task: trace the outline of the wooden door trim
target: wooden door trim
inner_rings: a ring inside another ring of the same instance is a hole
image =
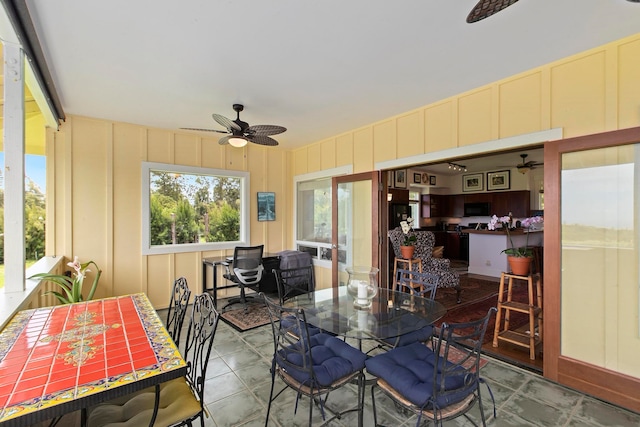
[[[640,127],[626,129],[548,142],[544,146],[545,231],[544,236],[544,293],[543,297],[544,317],[544,351],[543,372],[545,377],[568,386],[638,412],[640,408],[640,397],[636,393],[640,388],[640,379],[631,377],[561,355],[561,253],[560,236],[561,226],[560,219],[561,205],[560,183],[562,154],[572,152],[609,147],[640,142]]]
[[[380,258],[379,222],[380,192],[380,171],[372,171],[370,172],[364,172],[348,175],[343,175],[332,178],[332,245],[337,246],[332,248],[332,259],[337,260],[338,253],[337,252],[338,230],[337,226],[338,222],[337,211],[338,201],[336,188],[338,184],[351,182],[371,180],[371,199],[372,201],[371,212],[373,220],[371,233],[372,249],[371,260],[372,258],[372,267],[380,268],[379,262]],[[338,287],[338,272],[334,262],[332,260],[332,287]],[[380,277],[377,278],[379,283]]]

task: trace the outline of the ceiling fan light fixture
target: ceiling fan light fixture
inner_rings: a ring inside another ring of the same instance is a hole
[[[524,175],[525,174],[531,170],[531,168],[526,166],[523,166],[518,168],[518,172],[519,172]]]
[[[236,136],[235,136],[228,139],[228,143],[232,146],[238,148],[244,147],[248,142],[245,138]]]

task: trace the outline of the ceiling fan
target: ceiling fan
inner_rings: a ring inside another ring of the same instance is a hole
[[[468,23],[473,23],[479,21],[488,17],[502,10],[518,1],[519,0],[480,0],[474,7],[469,14],[466,21]]]
[[[522,163],[516,166],[518,171],[522,174],[524,174],[537,167],[543,165],[543,163],[541,163],[533,161],[525,161],[529,154],[519,154],[522,159]]]
[[[194,128],[181,128],[187,130],[203,131],[210,132],[227,133],[228,135],[223,137],[219,140],[219,144],[224,145],[229,144],[235,147],[243,147],[249,142],[267,146],[277,146],[278,142],[269,136],[282,133],[288,130],[284,127],[275,125],[255,125],[251,126],[246,122],[240,120],[240,113],[245,107],[241,104],[233,104],[233,108],[237,113],[237,119],[231,120],[219,114],[213,113],[212,116],[215,121],[227,129],[226,131],[210,129]]]

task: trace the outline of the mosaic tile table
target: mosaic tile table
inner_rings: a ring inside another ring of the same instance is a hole
[[[20,311],[0,334],[0,426],[26,426],[71,412],[185,375],[186,364],[145,294],[136,294],[60,306]]]

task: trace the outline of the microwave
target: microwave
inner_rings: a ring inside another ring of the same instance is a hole
[[[464,217],[479,216],[490,216],[490,202],[477,202],[475,203],[464,203]]]

